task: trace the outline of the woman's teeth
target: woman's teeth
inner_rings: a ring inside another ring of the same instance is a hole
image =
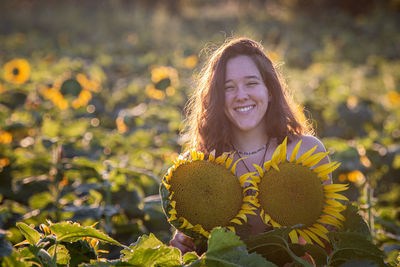
[[[250,110],[256,106],[252,105],[250,106],[235,108],[236,111],[241,112],[245,112]]]

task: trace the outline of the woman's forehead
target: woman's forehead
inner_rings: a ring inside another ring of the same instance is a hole
[[[261,78],[261,75],[256,65],[252,59],[252,58],[246,55],[241,55],[236,57],[232,58],[227,61],[226,70],[226,76],[225,81],[240,79],[253,78]]]

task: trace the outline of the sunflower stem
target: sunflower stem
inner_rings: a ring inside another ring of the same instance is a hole
[[[369,183],[367,181],[366,186],[366,191],[365,189],[368,207],[368,223],[372,237],[374,236],[374,223],[372,211],[372,203],[373,189]]]

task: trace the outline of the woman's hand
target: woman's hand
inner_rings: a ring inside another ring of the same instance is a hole
[[[187,252],[194,251],[196,248],[194,243],[192,239],[189,237],[178,231],[176,231],[176,233],[173,238],[170,242],[170,245],[177,248],[184,254]]]

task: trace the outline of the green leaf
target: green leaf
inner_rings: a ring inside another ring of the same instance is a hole
[[[29,200],[29,206],[33,209],[41,209],[47,206],[48,203],[52,203],[53,202],[53,198],[51,194],[48,192],[42,192],[32,196]]]
[[[295,261],[295,262],[304,266],[311,266],[310,263],[304,260],[298,256],[290,249],[288,239],[288,235],[294,228],[299,227],[298,225],[291,227],[287,227],[277,228],[271,231],[252,236],[245,240],[244,241],[246,244],[249,252],[255,252],[261,255],[266,259],[280,266],[286,263]]]
[[[198,255],[194,252],[188,252],[184,254],[182,258],[183,262],[183,264],[188,265],[186,264],[190,264],[194,262],[199,259]]]
[[[176,248],[170,247],[164,244],[159,240],[151,233],[149,236],[145,235],[141,236],[136,242],[130,245],[128,249],[125,249],[120,252],[125,256],[122,257],[122,261],[115,266],[163,266],[167,267],[172,266],[181,266],[181,255],[180,251]]]
[[[82,263],[87,263],[91,261],[92,260],[97,259],[97,256],[95,251],[93,247],[85,240],[80,240],[76,242],[63,242],[63,244],[66,248],[67,249],[71,259],[70,260],[69,265],[72,266],[77,266]]]
[[[337,266],[350,260],[356,259],[361,260],[370,260],[374,262],[380,266],[385,266],[383,261],[384,257],[384,253],[380,249],[364,236],[357,233],[345,232],[329,232],[328,235],[331,241],[333,247],[333,251],[328,260],[329,266]]]
[[[348,232],[356,232],[370,240],[372,239],[369,227],[362,217],[358,214],[358,208],[352,204],[348,204],[345,211],[342,212],[342,214],[345,218],[345,222],[343,224],[343,230],[341,231]]]
[[[255,253],[249,254],[243,241],[240,240],[234,233],[223,228],[216,228],[210,233],[210,237],[208,241],[208,249],[204,255],[197,261],[192,263],[190,266],[201,266],[203,263],[206,266],[267,266],[271,267],[276,265],[266,260],[261,256]]]
[[[95,238],[101,241],[106,242],[119,246],[125,247],[117,241],[107,235],[96,229],[92,227],[87,226],[87,227],[82,226],[76,223],[66,222],[61,222],[52,225],[49,227],[54,233],[56,237],[58,242],[64,241],[67,242],[74,242],[85,237]]]
[[[311,255],[315,262],[316,266],[326,266],[327,264],[327,254],[324,249],[316,245],[306,243],[308,244],[303,245],[299,244],[289,244],[289,248],[298,256],[304,255],[306,252]]]
[[[22,222],[18,222],[16,225],[24,236],[29,242],[31,245],[35,246],[38,242],[40,239],[40,235],[37,231],[26,224]]]
[[[71,258],[69,254],[68,250],[64,245],[60,244],[58,244],[56,248],[56,245],[52,245],[48,250],[48,252],[53,258],[56,250],[57,252],[57,264],[59,264],[68,265]]]

